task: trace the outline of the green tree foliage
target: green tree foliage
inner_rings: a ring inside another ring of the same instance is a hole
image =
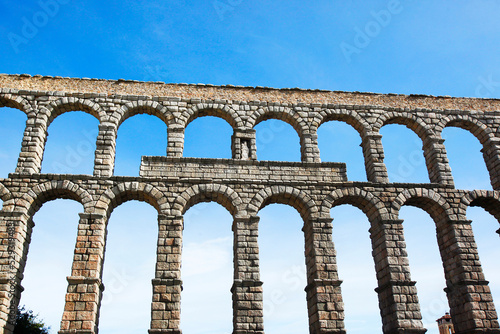
[[[46,327],[42,320],[38,319],[38,315],[34,315],[32,310],[26,310],[24,306],[18,308],[16,318],[16,322],[14,332],[14,334],[49,334],[50,327]]]

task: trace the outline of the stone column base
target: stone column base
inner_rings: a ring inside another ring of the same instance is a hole
[[[410,329],[412,328],[407,329],[403,328],[398,328],[400,329],[389,330],[391,331],[384,332],[384,334],[423,334],[427,332],[427,329],[423,328],[417,329]]]
[[[342,329],[321,329],[319,333],[318,331],[318,334],[347,334],[346,330]]]
[[[500,334],[500,329],[494,328],[486,328],[484,329],[479,329],[464,331],[458,331],[454,333],[456,334]]]

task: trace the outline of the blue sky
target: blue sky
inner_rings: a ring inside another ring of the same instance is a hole
[[[0,72],[114,79],[120,78],[153,81],[303,88],[386,93],[421,94],[500,98],[500,3],[496,1],[311,1],[255,1],[233,0],[207,1],[75,1],[67,0],[15,1],[0,0]],[[182,323],[184,334],[231,333],[231,312],[232,248],[231,217],[225,209],[214,203],[196,205],[185,214],[183,277],[184,282]],[[115,209],[110,219],[104,278],[107,288],[103,301],[100,333],[136,333],[148,330],[151,295],[150,281],[154,273],[156,234],[156,211],[146,203],[128,202]],[[265,290],[265,333],[306,333],[305,282],[301,218],[293,208],[273,204],[262,210],[260,231],[261,267]],[[36,223],[25,275],[22,302],[40,314],[57,332],[63,304],[81,204],[60,199],[44,205],[34,218]],[[348,333],[381,333],[367,218],[357,209],[346,205],[331,209],[334,220],[333,237],[338,254],[339,272],[343,285]],[[401,210],[413,278],[417,283],[424,321],[431,334],[437,333],[435,322],[447,309],[443,273],[432,220],[425,212],[406,206]],[[98,121],[81,111],[61,115],[50,125],[42,172],[51,173],[91,174]],[[137,115],[124,122],[118,132],[115,175],[138,175],[140,155],[164,155],[166,150],[166,125],[149,115]],[[381,132],[391,182],[429,182],[418,137],[404,126],[386,125]],[[448,128],[442,133],[457,187],[465,189],[491,189],[477,139],[462,129]],[[359,136],[353,128],[341,122],[330,122],[321,126],[318,133],[322,161],[346,162],[349,180],[366,181]],[[193,121],[186,130],[185,156],[229,158],[231,127],[221,119],[206,117]],[[258,160],[300,160],[299,138],[290,125],[270,119],[257,125]],[[495,263],[499,255],[497,222],[482,209],[470,208],[467,217],[472,220],[483,266],[496,300],[500,300],[500,272]],[[26,118],[20,111],[0,107],[0,178],[14,171]],[[142,240],[137,248],[127,247],[133,238]],[[215,131],[219,134],[206,141],[206,134]],[[209,281],[211,293],[205,293]]]

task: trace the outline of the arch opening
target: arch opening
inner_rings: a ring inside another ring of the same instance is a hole
[[[499,201],[496,199],[492,197],[486,197],[478,196],[474,198],[473,198],[471,202],[469,204],[470,207],[481,207],[487,212],[494,217],[500,222],[500,212]]]
[[[166,126],[173,116],[164,109],[166,108],[155,102],[147,101],[146,100],[145,104],[140,106],[135,102],[127,105],[120,110],[121,116],[120,114],[117,123],[118,128],[128,119],[137,115],[146,115],[153,116],[160,119]]]
[[[417,291],[422,317],[423,324],[429,334],[439,334],[436,320],[449,311],[448,301],[444,289],[446,285],[442,260],[440,251],[436,235],[436,214],[429,210],[429,213],[417,207],[427,206],[420,201],[419,203],[409,201],[400,209],[399,218],[403,220],[404,234],[409,261],[409,267],[411,268],[412,280],[416,282]]]
[[[23,281],[21,283],[25,289],[21,296],[20,305],[32,310],[54,331],[59,330],[65,304],[65,295],[68,284],[66,277],[71,276],[71,272],[79,220],[78,214],[83,212],[82,205],[74,200],[56,199],[46,201],[32,218],[35,223],[32,233],[27,235],[31,240],[29,247]]]
[[[443,130],[442,135],[445,140],[446,149],[456,188],[461,189],[485,189],[489,190],[492,189],[489,174],[483,157],[481,153],[483,146],[477,138],[469,130],[450,125]]]
[[[351,110],[347,111],[348,110],[332,110],[326,109],[326,115],[317,122],[318,129],[323,124],[330,121],[339,121],[345,123],[349,125],[356,130],[361,137],[366,131],[369,126],[355,111]]]
[[[99,332],[108,333],[121,333],[128,334],[144,332],[150,328],[151,314],[152,290],[151,281],[155,276],[156,255],[158,236],[157,210],[149,204],[135,200],[128,200],[114,209],[107,225],[105,259],[103,266],[102,279],[105,288],[102,298],[99,325]]]
[[[257,156],[259,160],[286,161],[301,161],[301,153],[300,132],[284,120],[274,119],[271,117],[264,119],[255,125],[256,135]]]
[[[70,98],[73,102],[65,103],[60,100],[52,103],[48,107],[48,109],[42,109],[42,112],[46,114],[47,120],[46,125],[48,129],[52,123],[63,114],[79,111],[92,116],[96,118],[100,122],[101,118],[99,113],[100,111],[98,105],[91,102],[85,100],[81,100]]]
[[[116,144],[116,151],[114,175],[127,176],[138,176],[140,168],[142,156],[165,156],[167,145],[167,128],[165,123],[156,116],[141,114],[136,114],[122,123],[118,129]]]
[[[42,173],[67,174],[85,174],[92,175],[94,167],[94,159],[99,123],[98,119],[82,111],[71,111],[63,114],[54,119],[48,128],[48,135],[42,162]]]
[[[386,165],[390,182],[407,183],[430,183],[429,174],[426,167],[426,161],[424,156],[424,152],[422,148],[422,141],[416,133],[408,128],[410,127],[397,124],[389,124],[383,126],[380,131],[382,135],[382,142],[384,149],[384,153],[385,157],[384,161]]]
[[[232,157],[231,148],[231,136],[233,133],[233,129],[228,121],[219,116],[205,115],[198,114],[196,119],[192,120],[187,126],[185,130],[184,156],[187,157],[210,158],[220,158],[229,159]]]
[[[31,109],[31,107],[28,102],[24,99],[20,97],[15,98],[17,99],[12,99],[12,97],[8,97],[4,95],[0,95],[0,108],[6,107],[11,108],[17,109],[25,113],[26,115]]]
[[[413,114],[406,113],[402,115],[390,115],[390,117],[386,119],[381,123],[382,119],[378,119],[378,124],[376,127],[380,126],[379,131],[383,127],[387,125],[402,125],[411,130],[423,141],[428,134],[427,126],[423,123],[421,119],[415,118]],[[382,118],[386,118],[383,115]]]
[[[444,119],[439,125],[439,129],[443,129],[450,127],[459,128],[468,132],[471,134],[483,145],[486,143],[490,136],[493,136],[490,130],[487,126],[476,120],[468,116],[457,117],[457,116],[452,117]]]
[[[224,120],[234,129],[242,125],[239,117],[234,111],[230,110],[225,110],[217,108],[204,108],[197,106],[193,109],[195,110],[190,110],[190,114],[184,114],[185,124],[184,122],[185,129],[192,122],[201,117],[208,117],[206,116],[212,117],[219,118]]]
[[[8,174],[14,172],[16,168],[18,158],[21,151],[21,145],[26,124],[27,118],[26,114],[21,110],[9,107],[3,107],[0,102],[0,141],[3,145],[0,145],[0,177],[7,178]]]
[[[88,209],[88,205],[91,200],[90,194],[72,182],[69,182],[63,185],[55,182],[46,182],[46,183],[38,185],[32,189],[36,196],[32,198],[30,194],[26,194],[23,199],[25,203],[24,209],[26,209],[28,215],[32,217],[37,213],[44,203],[54,200],[61,199],[68,199],[76,201],[83,205],[84,209],[79,212],[85,212],[85,209]]]
[[[321,161],[326,162],[346,162],[348,179],[351,181],[367,181],[365,165],[363,154],[363,150],[361,146],[361,138],[359,132],[351,125],[346,122],[340,121],[329,121],[322,124],[318,130],[318,144],[320,152]]]
[[[280,204],[271,204],[260,210],[259,233],[258,241],[259,245],[261,278],[264,283],[263,287],[264,329],[268,334],[289,333],[296,334],[309,332],[307,303],[304,289],[307,283],[304,249],[304,235],[301,230],[304,223],[296,209],[288,205]]]
[[[467,218],[472,220],[472,228],[477,246],[479,257],[485,278],[489,283],[490,288],[494,304],[498,307],[500,299],[500,269],[498,265],[498,258],[500,257],[499,238],[500,231],[498,211],[498,202],[496,202],[496,211],[485,208],[493,203],[483,203],[477,207],[469,207],[467,210]],[[471,206],[479,204],[472,202]],[[491,214],[495,211],[496,215]]]
[[[251,214],[257,215],[258,212],[270,204],[282,204],[289,205],[294,208],[295,208],[302,218],[305,224],[312,215],[317,213],[317,208],[314,202],[307,194],[291,187],[286,187],[283,189],[274,185],[273,187],[261,190],[252,200],[249,208]]]
[[[215,202],[223,206],[234,218],[238,213],[238,207],[241,203],[241,200],[235,191],[226,186],[215,184],[200,184],[202,185],[197,185],[185,190],[181,195],[177,197],[175,204],[173,206],[173,210],[174,214],[183,215],[191,207],[199,203]]]
[[[184,221],[181,276],[183,283],[183,290],[181,294],[181,330],[187,334],[218,333],[232,333],[232,296],[230,290],[233,283],[233,235],[231,230],[233,218],[226,208],[217,203],[198,202],[189,208],[184,215]]]
[[[277,110],[271,107],[270,109],[260,109],[250,116],[248,122],[249,127],[254,128],[259,124],[264,121],[271,120],[281,120],[293,127],[300,138],[307,127],[303,119],[294,111],[285,109],[286,110]]]
[[[370,224],[366,215],[361,209],[351,204],[344,204],[333,207],[330,212],[333,219],[332,239],[336,248],[339,277],[343,282],[341,287],[345,313],[345,325],[348,333],[383,333],[377,294],[374,290],[378,285],[373,259],[370,255],[372,251],[369,232]],[[366,231],[365,237],[359,235],[362,230]]]

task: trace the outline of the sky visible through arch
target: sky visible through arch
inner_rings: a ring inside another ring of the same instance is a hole
[[[348,91],[500,98],[500,3],[496,1],[360,1],[245,1],[241,0],[189,1],[74,1],[68,0],[12,1],[0,0],[0,72],[98,78],[277,87],[294,87]],[[110,241],[104,269],[105,303],[101,317],[101,333],[135,333],[148,330],[155,244],[156,211],[146,203],[128,202],[117,208],[110,219]],[[182,318],[185,334],[231,333],[231,298],[226,280],[214,280],[212,300],[196,300],[197,287],[219,272],[232,274],[231,217],[225,209],[214,203],[196,205],[186,213],[185,288],[183,295],[186,311]],[[65,199],[46,203],[34,218],[36,224],[23,284],[26,289],[22,301],[37,312],[53,327],[52,333],[57,333],[64,299],[64,277],[69,275],[80,204]],[[262,259],[266,304],[266,333],[305,333],[304,258],[293,251],[276,271],[272,251],[265,251],[270,238],[281,249],[303,249],[299,217],[294,208],[273,204],[260,213],[262,225]],[[331,210],[346,308],[347,333],[381,333],[367,220],[359,209],[344,205]],[[432,221],[424,211],[406,206],[401,210],[413,278],[417,283],[424,321],[429,334],[436,334],[435,322],[447,309],[443,290],[445,284]],[[46,173],[92,174],[97,119],[80,111],[61,115],[50,125],[43,168]],[[137,115],[124,122],[118,132],[116,174],[137,176],[141,155],[164,155],[166,150],[166,125],[151,115]],[[419,138],[403,125],[386,125],[381,131],[390,182],[429,182]],[[446,127],[443,135],[456,186],[465,189],[492,189],[477,139],[465,130]],[[366,181],[359,134],[346,123],[328,122],[318,129],[321,160],[346,162],[349,180]],[[229,158],[231,127],[220,118],[198,118],[187,127],[185,156]],[[482,209],[470,208],[467,213],[472,220],[481,260],[495,300],[500,300],[500,272],[496,265],[499,252],[498,223]],[[258,160],[300,160],[299,137],[290,125],[270,119],[257,125]],[[27,117],[17,110],[0,107],[0,178],[14,170]],[[137,235],[142,243],[133,250],[137,260],[131,261],[122,245],[130,245],[130,235]],[[278,233],[286,221],[291,227],[284,236]],[[42,296],[44,291],[55,298]]]

